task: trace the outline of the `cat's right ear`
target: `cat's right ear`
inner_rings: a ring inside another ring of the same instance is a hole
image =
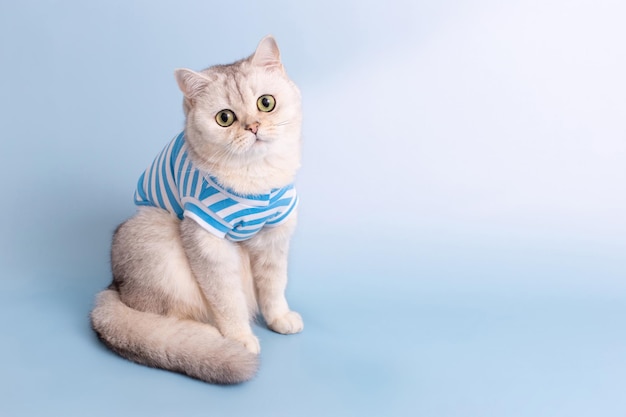
[[[182,92],[187,99],[195,99],[207,86],[210,81],[208,78],[201,74],[186,68],[175,69],[174,74],[179,87]]]
[[[280,58],[280,52],[277,43],[273,36],[267,35],[259,43],[255,52],[251,57],[252,63],[257,66],[270,69],[277,68],[283,69]]]

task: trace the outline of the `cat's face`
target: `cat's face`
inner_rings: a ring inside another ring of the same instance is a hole
[[[176,74],[179,85],[185,96],[185,110],[187,114],[187,133],[189,144],[201,160],[216,162],[221,158],[243,163],[294,151],[294,147],[299,147],[301,124],[301,102],[299,90],[287,76],[280,62],[278,49],[273,38],[265,38],[251,57],[230,65],[212,67],[199,73],[188,70],[178,70]]]

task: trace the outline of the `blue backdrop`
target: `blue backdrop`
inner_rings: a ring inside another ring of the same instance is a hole
[[[626,326],[626,49],[626,6],[617,0],[494,1],[326,1],[309,2],[119,1],[25,1],[0,4],[0,76],[2,211],[0,218],[0,357],[0,415],[5,416],[462,416],[626,416]],[[90,331],[88,317],[95,293],[110,283],[108,252],[112,229],[135,211],[131,199],[137,178],[165,143],[182,129],[181,95],[173,78],[173,69],[230,62],[250,54],[268,32],[276,36],[288,71],[304,96],[304,161],[298,180],[302,220],[293,244],[289,293],[292,306],[304,315],[305,332],[286,337],[255,327],[262,344],[262,368],[254,381],[235,387],[214,387],[179,375],[132,364],[107,351]]]

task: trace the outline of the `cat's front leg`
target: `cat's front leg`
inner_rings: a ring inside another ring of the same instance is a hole
[[[245,242],[245,246],[250,254],[252,270],[259,306],[269,328],[278,333],[285,334],[297,333],[303,330],[303,322],[301,317],[297,312],[290,310],[289,306],[285,297],[285,291],[287,283],[287,272],[289,241],[296,224],[296,216],[294,212],[287,221],[280,226],[262,229],[255,237]]]
[[[254,353],[259,353],[260,347],[258,340],[253,334],[250,324],[249,312],[241,281],[242,269],[242,261],[239,249],[233,242],[214,236],[202,228],[193,220],[186,218],[181,223],[181,235],[186,253],[189,259],[191,268],[205,297],[209,303],[215,319],[215,324],[223,336],[239,341],[249,350]]]

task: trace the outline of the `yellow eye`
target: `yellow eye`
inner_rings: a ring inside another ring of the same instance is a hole
[[[217,113],[216,117],[216,121],[220,126],[225,127],[231,126],[237,119],[235,115],[231,110],[226,109]]]
[[[274,97],[271,95],[263,95],[258,98],[257,102],[257,106],[260,111],[266,112],[270,112],[274,109],[276,105],[276,101]]]

